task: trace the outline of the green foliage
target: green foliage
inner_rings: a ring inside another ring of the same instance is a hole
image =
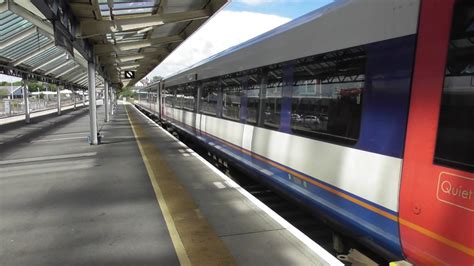
[[[133,98],[134,93],[133,92],[130,87],[122,87],[124,88],[120,89],[118,93],[119,97],[120,98],[125,97],[129,98]]]
[[[152,76],[151,82],[153,83],[163,79],[161,76],[154,76],[153,78]]]
[[[5,81],[0,81],[0,86],[11,86],[11,85],[15,86],[19,86],[23,83],[21,81],[17,81],[12,83]]]
[[[44,88],[43,84],[42,84],[38,82],[29,82],[28,85],[28,90],[31,92],[42,91]]]
[[[28,84],[28,88],[30,92],[45,91],[46,91],[47,88],[50,91],[56,91],[57,89],[57,85],[53,84],[48,84],[43,82],[35,81],[29,81]],[[12,86],[10,85],[16,86],[20,86],[22,85],[22,81],[17,81],[12,83],[4,81],[0,81],[0,86]]]

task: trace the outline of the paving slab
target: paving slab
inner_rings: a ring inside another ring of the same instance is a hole
[[[88,115],[81,116],[72,122],[53,127],[48,133],[18,144],[14,149],[2,154],[0,161],[0,265],[178,265],[179,263],[161,212],[159,208],[147,173],[129,125],[124,124],[122,120],[126,115],[122,105],[117,108],[117,115],[106,125],[103,121],[103,108],[99,108],[98,121],[100,127],[109,130],[103,144],[98,146],[87,145],[86,138],[89,127]]]

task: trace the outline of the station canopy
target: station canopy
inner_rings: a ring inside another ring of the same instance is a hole
[[[103,76],[117,87],[133,85],[148,74],[210,17],[222,8],[229,0],[58,0],[0,0],[0,73],[17,76],[27,75],[33,79],[87,88],[87,64],[91,61],[95,62],[97,73],[97,84],[103,83]]]

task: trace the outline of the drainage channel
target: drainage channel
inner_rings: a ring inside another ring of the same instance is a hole
[[[138,106],[137,108],[164,128],[169,131],[184,143],[191,149],[216,167],[221,171],[262,202],[303,233],[329,252],[340,259],[346,265],[388,265],[390,260],[368,249],[353,238],[347,232],[343,233],[331,226],[329,222],[323,217],[312,212],[294,200],[285,196],[285,194],[262,182],[256,176],[242,168],[231,164],[217,154],[186,135],[186,133],[182,132],[175,128],[168,125],[161,124],[155,115]]]

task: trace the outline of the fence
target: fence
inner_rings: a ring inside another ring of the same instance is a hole
[[[24,100],[20,98],[21,99],[0,99],[0,118],[3,118],[18,115],[24,114]],[[35,112],[40,111],[57,108],[57,97],[46,97],[42,98],[34,97],[29,97],[29,106],[30,112]],[[74,100],[72,94],[70,95],[61,95],[61,106],[65,106],[73,104]],[[76,97],[76,101],[78,104],[82,102],[82,97],[78,95]]]

